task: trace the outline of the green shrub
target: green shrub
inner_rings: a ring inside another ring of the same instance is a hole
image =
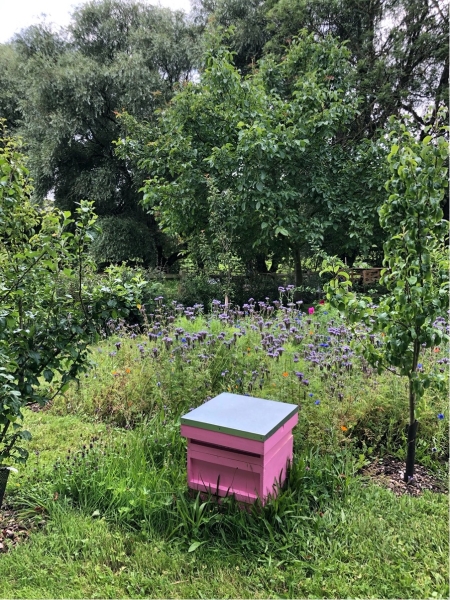
[[[99,218],[98,222],[101,228],[101,232],[96,237],[92,245],[91,252],[99,268],[103,269],[110,264],[118,264],[125,262],[132,264],[142,264],[146,266],[155,266],[157,262],[157,255],[154,240],[151,232],[142,220],[130,215],[113,215]]]
[[[187,306],[192,306],[195,304],[202,304],[205,311],[209,311],[213,299],[224,300],[224,290],[220,279],[209,276],[205,273],[199,272],[194,274],[185,276],[181,281],[179,287],[178,298],[181,303]]]

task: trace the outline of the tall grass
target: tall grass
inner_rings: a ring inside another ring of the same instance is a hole
[[[361,452],[390,452],[403,459],[408,415],[406,381],[394,373],[377,374],[360,355],[364,340],[372,333],[359,327],[351,328],[337,316],[318,306],[313,316],[303,313],[300,306],[290,303],[285,307],[279,302],[274,305],[249,303],[240,310],[232,310],[218,304],[211,315],[204,317],[201,307],[186,308],[176,303],[166,308],[159,300],[157,311],[148,315],[143,311],[145,326],[141,333],[122,324],[110,324],[111,336],[93,350],[94,368],[54,406],[62,415],[68,412],[82,414],[126,428],[133,428],[144,419],[158,415],[167,422],[176,420],[181,414],[224,391],[295,403],[301,408],[296,438],[298,443],[333,451],[343,445],[356,445]],[[417,410],[419,422],[417,460],[436,470],[448,457],[448,440],[446,422],[438,420],[437,415],[445,412],[448,387],[448,376],[442,389],[428,389]],[[423,348],[420,368],[448,373],[448,361],[444,348]],[[443,321],[437,325],[446,327]]]

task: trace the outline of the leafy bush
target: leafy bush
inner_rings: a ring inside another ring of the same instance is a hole
[[[129,315],[130,308],[139,302],[139,293],[143,284],[137,280],[123,284],[118,277],[110,278],[109,285],[87,285],[84,279],[85,272],[93,269],[87,251],[96,231],[92,202],[82,201],[74,219],[69,213],[54,209],[40,210],[29,201],[32,190],[19,143],[4,134],[0,141],[0,356],[2,364],[0,371],[0,464],[7,461],[25,462],[29,453],[19,442],[31,439],[30,433],[22,429],[23,409],[27,404],[38,403],[42,406],[62,391],[87,368],[89,361],[89,344],[99,337],[100,322]]]
[[[224,288],[219,279],[209,276],[206,273],[198,272],[195,274],[189,275],[182,279],[180,283],[178,295],[179,301],[183,304],[189,306],[196,304],[202,304],[206,312],[208,311],[214,299],[224,299]]]
[[[141,263],[145,266],[155,266],[157,262],[157,254],[154,241],[151,232],[142,220],[132,216],[120,215],[100,217],[98,221],[101,230],[96,236],[91,248],[91,252],[99,268],[103,269],[110,264],[119,264],[125,261],[132,265]]]

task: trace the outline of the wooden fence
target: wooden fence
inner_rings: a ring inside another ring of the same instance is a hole
[[[374,267],[376,268],[355,268],[349,269],[350,278],[353,283],[361,284],[364,286],[375,284],[379,281],[382,268]],[[256,273],[248,277],[257,277],[277,279],[281,282],[292,283],[294,282],[294,272],[288,273]],[[161,272],[159,276],[165,279],[172,280],[183,280],[193,275],[189,272],[182,272],[174,274]],[[305,281],[315,276],[319,277],[317,273],[305,271],[304,276]],[[223,273],[210,274],[210,278],[215,279],[223,279],[226,275]],[[237,275],[232,278],[245,278],[248,276],[242,275]]]

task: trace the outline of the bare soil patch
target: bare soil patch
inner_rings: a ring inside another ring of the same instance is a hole
[[[425,490],[437,493],[446,493],[448,489],[444,482],[433,473],[422,466],[416,464],[413,480],[408,484],[403,481],[405,462],[390,456],[386,456],[381,459],[378,459],[367,467],[362,470],[362,474],[381,486],[391,490],[397,496],[401,496],[407,494],[414,496],[419,496]]]
[[[40,507],[36,507],[36,517],[23,519],[20,515],[20,511],[14,510],[11,506],[3,504],[0,510],[0,554],[5,553],[9,551],[20,543],[24,542],[28,539],[32,532],[43,526],[46,522],[41,512]]]

